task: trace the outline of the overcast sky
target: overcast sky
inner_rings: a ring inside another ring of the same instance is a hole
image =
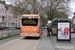
[[[75,15],[72,14],[75,12],[75,2],[73,0],[71,1],[69,7],[70,5],[70,10],[72,11],[70,16],[68,17],[71,18]]]
[[[70,11],[72,11],[69,16],[69,18],[71,18],[75,15],[72,14],[75,12],[75,2],[72,0],[71,1],[69,5],[70,7]],[[7,4],[11,4],[8,2],[10,0],[6,1],[8,0],[5,0]]]

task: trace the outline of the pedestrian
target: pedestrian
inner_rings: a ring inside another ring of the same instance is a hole
[[[49,26],[47,26],[47,37],[48,35],[48,34],[49,30],[48,32]]]
[[[52,33],[52,30],[51,26],[48,26],[47,29],[47,36],[50,36],[50,33]]]
[[[51,30],[49,30],[49,34],[53,33],[52,32],[52,28],[51,25],[49,29]]]

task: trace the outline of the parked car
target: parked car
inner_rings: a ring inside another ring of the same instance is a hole
[[[71,30],[72,33],[75,33],[75,27],[72,27]]]
[[[0,30],[4,30],[4,28],[0,27]]]
[[[11,27],[10,30],[15,30],[16,28],[15,27]]]

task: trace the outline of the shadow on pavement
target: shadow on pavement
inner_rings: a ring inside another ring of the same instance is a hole
[[[41,38],[39,37],[26,37],[22,39],[26,40],[24,39],[29,40],[37,40]]]

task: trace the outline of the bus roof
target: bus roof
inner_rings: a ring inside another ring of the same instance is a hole
[[[38,17],[40,15],[34,14],[24,14],[21,16],[26,17]]]

